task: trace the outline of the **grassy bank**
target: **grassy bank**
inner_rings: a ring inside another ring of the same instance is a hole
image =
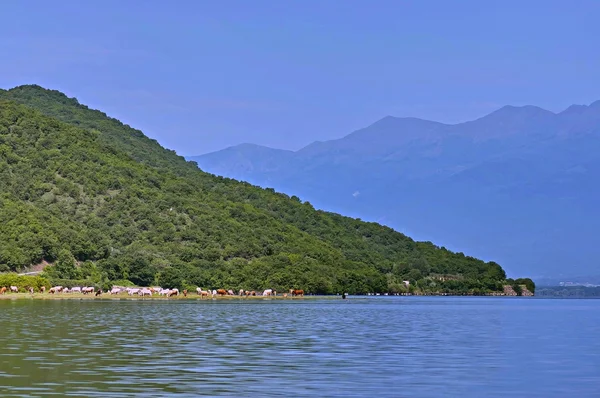
[[[58,300],[64,299],[67,300],[161,300],[165,301],[182,300],[196,300],[200,301],[225,300],[238,300],[242,301],[249,300],[296,300],[319,299],[329,299],[336,298],[341,299],[341,296],[319,296],[315,295],[300,297],[293,297],[289,296],[285,297],[282,295],[263,297],[265,296],[228,296],[202,297],[195,294],[189,294],[185,298],[182,293],[179,296],[169,297],[154,295],[150,297],[146,296],[144,297],[136,295],[130,296],[126,294],[120,294],[112,295],[105,293],[99,296],[92,294],[68,293],[64,294],[34,293],[33,295],[29,293],[8,293],[0,296],[0,300],[9,299]]]

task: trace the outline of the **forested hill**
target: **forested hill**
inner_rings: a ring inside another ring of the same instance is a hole
[[[279,290],[296,287],[315,293],[402,291],[404,279],[420,290],[458,292],[500,290],[506,275],[500,266],[437,247],[430,243],[417,242],[387,227],[316,210],[308,202],[244,183],[207,174],[140,132],[83,105],[59,92],[46,90],[38,86],[23,86],[0,93],[0,271],[16,270],[44,261],[55,265],[46,272],[54,278],[87,279],[92,283],[105,285],[112,281],[126,279],[140,285],[160,284],[167,285],[257,289],[271,287]]]
[[[172,151],[161,147],[158,142],[145,136],[141,131],[128,126],[98,110],[93,110],[79,103],[77,99],[68,97],[64,94],[55,90],[48,90],[36,85],[18,86],[8,91],[0,90],[0,98],[16,102],[38,110],[46,115],[76,126],[91,130],[99,131],[98,139],[103,142],[114,146],[134,159],[140,162],[151,166],[170,169],[180,174],[194,166]]]

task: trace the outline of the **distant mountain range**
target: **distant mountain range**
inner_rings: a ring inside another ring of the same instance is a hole
[[[412,118],[386,117],[365,128],[356,131],[340,139],[313,143],[296,152],[244,144],[200,156],[189,157],[205,171],[275,189],[307,200],[317,207],[382,223],[421,239],[501,263],[510,274],[527,272],[542,276],[570,273],[579,274],[594,272],[600,255],[600,245],[597,238],[600,225],[600,186],[600,100],[589,105],[574,105],[562,112],[555,113],[533,106],[506,106],[480,119],[453,125]]]

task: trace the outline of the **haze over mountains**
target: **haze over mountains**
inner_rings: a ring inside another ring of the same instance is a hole
[[[515,107],[507,106],[477,120],[453,125],[412,118],[386,117],[365,128],[356,131],[340,139],[313,143],[296,152],[244,144],[200,156],[190,157],[205,171],[275,189],[307,200],[317,207],[382,223],[422,240],[429,240],[452,249],[468,251],[479,257],[500,262],[509,274],[524,273],[540,276],[594,274],[600,255],[600,246],[596,237],[600,222],[598,181],[600,176],[600,100],[589,105],[574,105],[557,114],[534,106]]]

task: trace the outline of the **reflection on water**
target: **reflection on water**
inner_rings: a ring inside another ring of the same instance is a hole
[[[530,397],[570,396],[587,397],[597,396],[600,383],[600,300],[539,300],[533,299],[380,297],[343,300],[190,302],[136,301],[0,300],[2,327],[0,334],[0,393],[4,396],[61,396],[114,397],[179,395],[183,396],[259,394],[274,396],[377,396],[381,397],[498,396],[526,393]]]

